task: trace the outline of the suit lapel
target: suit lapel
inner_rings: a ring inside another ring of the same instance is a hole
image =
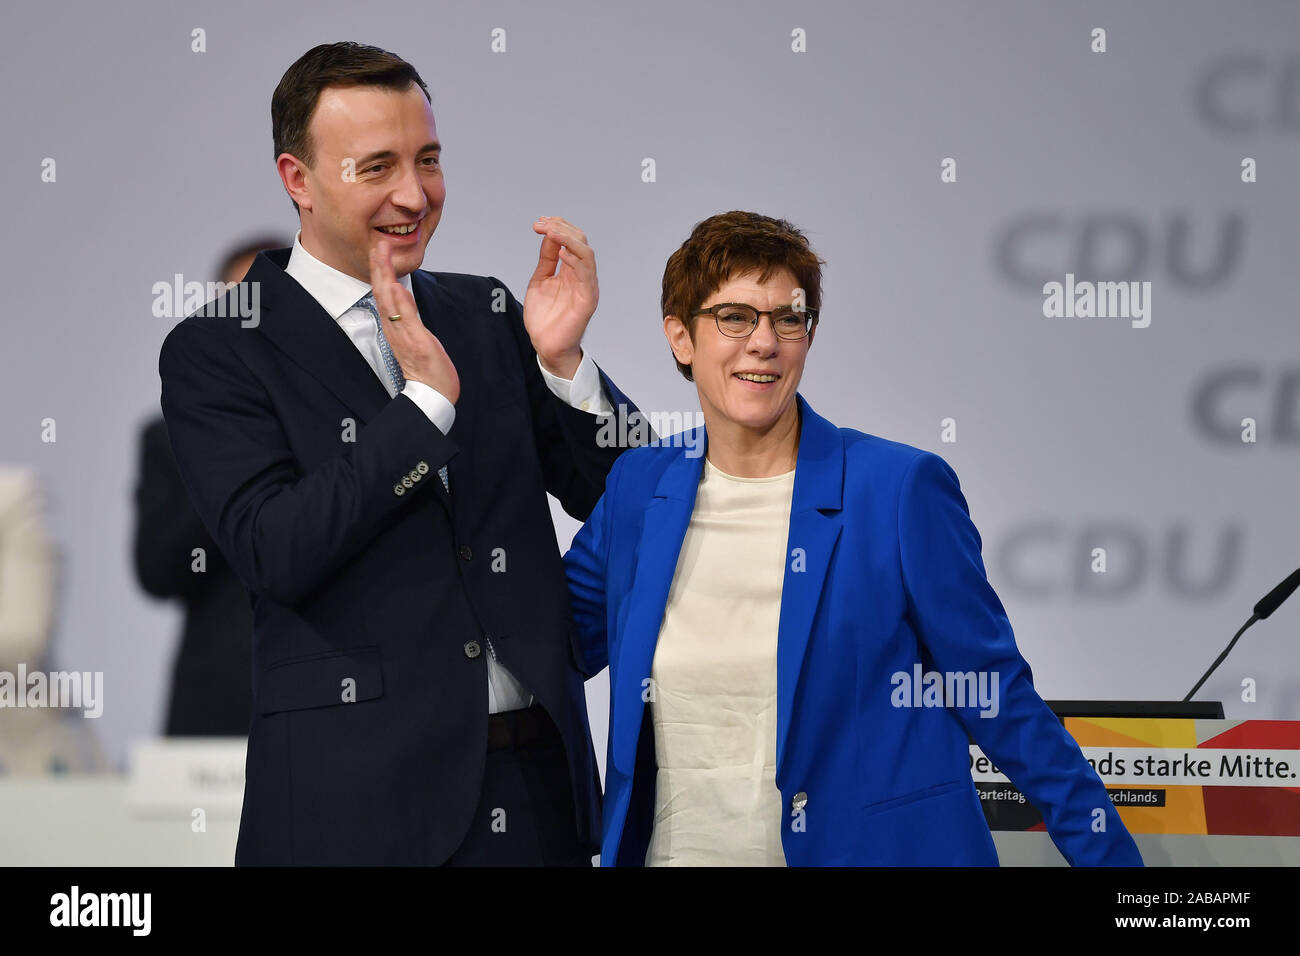
[[[286,355],[339,399],[363,424],[373,418],[390,399],[387,391],[348,337],[309,293],[286,273],[290,249],[259,253],[244,281],[259,283],[260,312],[258,330]]]
[[[473,354],[464,328],[457,320],[457,313],[445,292],[432,274],[417,269],[412,275],[412,290],[423,324],[438,338],[458,372],[461,392],[455,405],[456,416],[448,436],[462,450],[447,462],[449,483],[452,488],[472,488],[472,463],[466,450],[472,448],[478,406],[482,400],[480,379],[476,373],[478,357]],[[455,494],[449,494],[440,481],[434,481],[437,496],[450,515],[454,515]]]
[[[347,335],[310,294],[284,272],[291,252],[286,249],[259,254],[245,281],[258,281],[261,312],[258,328],[273,344],[339,399],[357,417],[359,425],[368,422],[393,399]],[[433,276],[417,269],[412,275],[412,289],[423,324],[438,336],[457,369],[470,370],[474,361],[464,332],[455,321],[443,291]],[[461,375],[461,395],[456,404],[456,417],[449,436],[463,448],[470,446],[464,439],[471,434],[479,400],[477,376],[473,374]],[[459,474],[461,487],[469,487],[464,455],[456,455],[448,463],[449,483],[456,483]],[[452,500],[440,481],[434,481],[435,495],[451,517]]]
[[[842,527],[842,503],[844,464],[843,439],[834,425],[819,417],[800,395],[801,432],[793,493],[780,614],[777,663],[778,706],[776,779],[780,781],[799,678],[829,567]]]

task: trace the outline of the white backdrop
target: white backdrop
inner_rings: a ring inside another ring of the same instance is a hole
[[[586,230],[597,251],[602,299],[585,347],[645,410],[695,410],[695,390],[677,375],[660,328],[659,289],[664,262],[700,218],[736,207],[787,217],[805,229],[827,263],[823,316],[801,391],[833,421],[939,452],[955,467],[984,540],[987,566],[1045,698],[1180,698],[1270,587],[1300,564],[1294,494],[1300,461],[1300,353],[1296,322],[1296,169],[1300,154],[1300,13],[1294,4],[842,2],[650,5],[396,2],[367,6],[289,2],[20,5],[7,11],[0,58],[5,319],[0,460],[35,469],[62,564],[52,667],[105,672],[105,711],[94,728],[118,765],[130,741],[159,729],[179,614],[137,590],[129,555],[138,427],[158,410],[157,350],[173,320],[152,317],[153,284],[180,274],[207,280],[226,245],[248,234],[297,228],[273,167],[268,100],[285,67],[314,44],[349,38],[389,48],[415,63],[433,92],[449,195],[425,268],[499,275],[520,295],[537,257],[533,218],[561,214]],[[1300,719],[1300,599],[1251,631],[1200,696],[1225,700],[1228,717]],[[1044,318],[1041,284],[1066,275],[1152,283],[1152,321]],[[603,751],[605,702],[594,694],[593,723]],[[1109,552],[1105,576],[1088,569],[1096,546]],[[1258,441],[1242,443],[1239,422],[1256,418]],[[1257,160],[1258,182],[1241,181],[1244,157]],[[1091,52],[1093,28],[1106,29],[1107,52]],[[506,52],[491,52],[492,29],[505,29]],[[943,159],[956,160],[956,182],[940,181]],[[42,442],[41,421],[57,421],[57,441]],[[563,517],[556,535],[566,545],[577,525]],[[942,420],[955,421],[956,442],[941,441]],[[44,159],[56,160],[57,180],[42,182]],[[1257,681],[1257,700],[1242,702],[1245,679]],[[655,182],[642,181],[644,159],[655,160]],[[204,30],[205,52],[191,50],[193,30]]]

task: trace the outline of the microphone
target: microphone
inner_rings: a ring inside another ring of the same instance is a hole
[[[1300,568],[1298,568],[1254,605],[1252,616],[1236,633],[1229,644],[1183,699],[1184,703],[1189,701],[1228,655],[1244,631],[1256,622],[1267,618],[1294,592],[1300,587]]]
[[[1254,606],[1254,614],[1257,619],[1262,620],[1268,617],[1294,592],[1300,587],[1300,569],[1297,569]]]

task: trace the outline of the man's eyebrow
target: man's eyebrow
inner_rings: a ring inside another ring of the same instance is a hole
[[[358,161],[358,166],[364,166],[380,160],[393,160],[397,158],[397,154],[391,150],[384,150],[371,153],[367,155]],[[430,152],[441,152],[441,145],[438,141],[433,141],[424,145],[417,153],[417,157]]]

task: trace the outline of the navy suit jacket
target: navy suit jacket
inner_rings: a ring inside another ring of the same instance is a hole
[[[789,865],[995,865],[998,857],[970,774],[968,734],[1042,813],[1053,841],[1072,864],[1141,865],[1137,848],[1081,751],[1035,690],[1002,605],[986,578],[979,538],[953,470],[934,453],[831,424],[798,397],[801,422],[779,623],[777,661],[778,714],[775,781],[784,806],[783,851]],[[706,434],[692,440],[630,450],[612,469],[605,493],[565,557],[581,665],[588,674],[610,666],[610,722],[602,846],[602,865],[643,865],[653,822],[655,747],[647,690],[657,638],[702,469]],[[969,697],[964,706],[921,706],[894,675],[913,675],[919,663],[922,672],[985,675],[998,683],[998,713]]]
[[[461,844],[476,806],[485,760],[488,716],[486,655],[493,651],[558,724],[567,751],[580,836],[597,843],[600,795],[587,719],[582,675],[573,665],[565,583],[546,492],[579,520],[590,514],[619,448],[600,448],[596,416],[571,408],[550,393],[539,371],[518,303],[495,278],[416,271],[411,285],[423,322],[437,335],[457,368],[461,386],[454,425],[446,436],[405,395],[392,398],[341,328],[285,270],[290,249],[259,254],[244,282],[259,283],[260,314],[250,327],[235,312],[236,294],[175,326],[161,350],[162,407],[177,464],[197,512],[252,597],[252,708],[237,864],[439,864]],[[626,401],[602,372],[603,385],[615,405]],[[442,465],[449,466],[450,496],[436,475]]]

